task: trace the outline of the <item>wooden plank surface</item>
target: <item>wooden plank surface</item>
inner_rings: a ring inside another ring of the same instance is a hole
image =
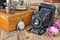
[[[55,37],[51,36],[46,33],[42,35],[39,35],[27,32],[28,31],[24,30],[24,39],[22,40],[60,40],[60,33],[59,35]],[[23,35],[23,34],[22,33],[22,35]],[[21,35],[21,37],[22,37],[22,36]]]
[[[16,31],[11,32],[7,32],[2,29],[1,28],[0,35],[0,40],[17,40],[17,35]]]
[[[55,37],[56,36],[51,36],[46,33],[42,34],[44,35],[39,35],[29,32],[25,30],[20,30],[19,33],[19,40],[60,40],[60,33],[59,35]],[[16,33],[12,32],[12,35],[14,35],[3,40],[18,40],[18,37]],[[3,31],[1,37],[2,35],[2,39],[3,38],[7,36],[8,35],[3,34],[5,33]]]
[[[51,36],[50,36],[46,33],[42,35],[39,35],[27,32],[28,31],[24,30],[22,35],[24,36],[22,36],[20,35],[20,40],[54,40],[60,40],[60,35],[55,37]],[[21,37],[23,38],[21,39],[21,38]]]
[[[60,40],[60,32],[59,35],[58,35],[54,37],[55,36],[49,36],[54,40]]]

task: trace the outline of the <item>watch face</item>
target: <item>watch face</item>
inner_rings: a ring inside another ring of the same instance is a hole
[[[18,24],[18,28],[20,29],[24,29],[25,27],[25,25],[23,21],[20,21]]]

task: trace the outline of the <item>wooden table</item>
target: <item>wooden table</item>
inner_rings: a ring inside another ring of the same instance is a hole
[[[59,35],[55,37],[51,36],[46,33],[42,34],[44,35],[39,35],[26,31],[26,29],[22,30],[20,30],[19,33],[19,40],[60,40],[60,33]],[[16,32],[14,32],[16,33],[12,32],[13,36],[10,37],[9,38],[6,34],[5,36],[7,36],[8,38],[4,39],[5,40],[18,40],[18,36],[17,36]],[[0,32],[1,32],[0,36],[3,38],[4,38],[4,33],[6,32],[5,30],[5,32],[1,30]],[[30,27],[31,27],[31,26],[30,25]]]
[[[39,35],[31,33],[32,32],[27,32],[26,30],[22,30],[21,32],[20,30],[20,38],[19,36],[20,40],[60,40],[60,34],[56,36],[51,36],[46,33],[42,34],[44,35]]]
[[[55,37],[52,37],[50,36],[46,33],[42,35],[38,35],[31,33],[29,33],[25,30],[20,32],[20,38],[19,36],[20,40],[55,40],[55,38]],[[57,37],[56,38],[58,40],[59,36]]]

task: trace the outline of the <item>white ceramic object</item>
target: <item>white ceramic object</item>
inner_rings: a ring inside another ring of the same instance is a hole
[[[19,0],[19,3],[16,8],[18,10],[25,10],[29,8],[30,2],[29,0],[23,0]],[[23,3],[21,2],[23,1]],[[21,6],[21,4],[22,4],[22,5]]]

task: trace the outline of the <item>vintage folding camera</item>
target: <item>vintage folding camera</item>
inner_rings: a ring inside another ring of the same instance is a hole
[[[56,7],[55,6],[50,4],[49,6],[49,4],[41,3],[40,2],[39,11],[38,12],[33,14],[32,19],[32,31],[31,29],[32,32],[40,35],[44,33],[45,33],[46,29],[47,28],[49,28],[47,27],[53,25],[54,21],[53,23],[55,11]]]

